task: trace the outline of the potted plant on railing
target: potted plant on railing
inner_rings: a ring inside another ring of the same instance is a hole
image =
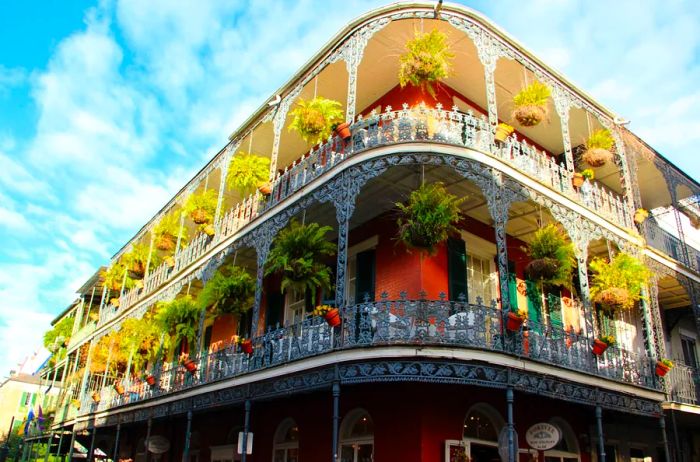
[[[142,380],[147,383],[150,387],[154,387],[155,386],[157,381],[155,376],[148,372],[144,371],[141,376]]]
[[[611,335],[606,335],[596,338],[593,342],[592,351],[594,355],[599,356],[603,354],[607,349],[609,347],[614,345],[616,341],[615,337]]]
[[[511,117],[516,119],[520,125],[527,127],[532,127],[537,125],[543,121],[547,116],[547,103],[550,96],[551,92],[548,86],[542,83],[535,81],[523,89],[513,97],[514,109]]]
[[[241,336],[236,335],[232,338],[234,344],[238,346],[239,350],[248,355],[252,354],[254,350],[253,344],[251,339]]]
[[[416,249],[433,254],[436,250],[436,246],[447,239],[450,233],[458,231],[455,226],[461,218],[461,212],[459,207],[463,200],[447,192],[442,183],[438,182],[430,184],[424,184],[411,193],[406,203],[395,203],[400,215],[397,221],[398,229],[397,239],[405,245],[407,250]]]
[[[508,124],[504,123],[499,123],[497,126],[494,138],[496,142],[503,143],[514,131],[514,127]]]
[[[340,325],[341,321],[340,314],[338,308],[333,307],[329,305],[318,305],[313,311],[311,315],[322,317],[326,320],[327,324],[331,327],[336,327]]]
[[[634,219],[635,223],[640,224],[641,224],[647,219],[649,215],[648,211],[642,208],[635,210]]]
[[[674,363],[668,359],[664,358],[657,361],[655,369],[656,374],[660,377],[664,377],[674,366]]]
[[[200,225],[208,224],[213,221],[217,206],[218,198],[217,192],[213,189],[208,189],[198,193],[193,193],[188,197],[183,209],[183,210],[192,220],[195,224]]]
[[[642,298],[641,290],[649,281],[651,274],[647,267],[636,258],[624,252],[619,252],[610,262],[600,258],[594,258],[589,265],[592,272],[590,288],[591,299],[600,304],[603,309],[612,312],[622,309],[628,310],[632,308],[636,302]]]
[[[317,144],[322,143],[330,137],[334,126],[339,126],[345,121],[341,103],[337,101],[325,98],[319,96],[309,100],[300,99],[295,107],[290,113],[292,120],[289,126],[289,131],[296,131],[305,142],[312,144]]]
[[[226,180],[229,189],[236,191],[243,197],[252,194],[257,189],[264,195],[270,194],[271,190],[271,185],[269,181],[270,173],[270,159],[266,157],[240,151],[231,159]]]
[[[115,384],[114,382],[113,387],[117,395],[122,395],[125,393],[125,389],[121,381],[115,381]]]
[[[612,160],[613,156],[611,150],[614,144],[614,140],[610,132],[606,129],[600,129],[592,132],[585,144],[586,149],[582,156],[582,160],[592,167],[600,167]]]
[[[180,363],[189,373],[193,374],[195,373],[197,369],[197,365],[194,359],[190,358],[188,353],[182,353],[179,358]]]
[[[255,286],[256,284],[255,278],[244,268],[234,265],[229,265],[218,270],[207,282],[197,298],[197,304],[203,309],[210,309],[218,315],[223,315],[228,314],[239,315],[248,311],[254,303]]]
[[[164,338],[164,346],[166,349],[173,345],[184,343],[191,346],[196,338],[201,310],[190,295],[186,295],[167,302],[159,302],[155,318],[155,322],[161,332],[166,332],[167,334]]]
[[[336,245],[326,240],[326,234],[333,229],[329,226],[321,226],[317,223],[301,224],[293,219],[287,227],[281,230],[273,242],[265,268],[265,275],[276,273],[282,275],[281,290],[291,289],[301,293],[310,293],[312,300],[315,300],[317,289],[331,290],[331,271],[324,259],[335,254]]]
[[[448,77],[451,72],[452,61],[454,57],[447,42],[448,38],[446,34],[434,28],[430,33],[415,32],[413,38],[406,43],[406,52],[399,57],[400,62],[398,77],[401,88],[409,84],[420,89],[435,98],[437,94],[433,85],[439,85],[440,81]]]
[[[543,284],[556,286],[561,285],[570,286],[575,259],[573,246],[555,224],[549,224],[535,232],[532,240],[525,250],[532,260],[526,266],[525,271],[531,279],[538,281]]]
[[[579,173],[580,172],[575,172],[573,178],[572,182],[574,187],[580,188],[584,184],[585,180],[592,181],[595,177],[595,172],[591,169],[585,169]]]
[[[181,248],[185,246],[188,240],[188,236],[187,227],[181,226],[180,219],[180,213],[177,211],[172,211],[161,218],[154,228],[155,245],[157,249],[168,253],[172,255],[176,249],[177,241],[179,235]]]

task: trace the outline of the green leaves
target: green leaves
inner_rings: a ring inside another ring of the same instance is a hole
[[[216,212],[218,197],[217,192],[213,189],[208,189],[199,193],[192,193],[187,199],[183,211],[191,217],[194,222],[198,224],[207,223],[211,223]]]
[[[614,145],[614,140],[609,130],[605,129],[600,129],[592,132],[589,137],[585,144],[586,149],[602,149],[610,151]]]
[[[51,352],[55,353],[59,351],[68,344],[71,335],[74,322],[74,318],[71,316],[62,319],[44,334],[43,341],[44,346]]]
[[[288,227],[280,231],[273,243],[266,265],[265,274],[278,273],[282,274],[281,290],[293,289],[302,292],[309,291],[314,299],[317,289],[330,290],[332,286],[331,281],[331,270],[323,261],[324,257],[334,255],[336,246],[326,240],[326,234],[333,229],[329,226],[321,226],[315,223],[304,225],[293,219]]]
[[[549,224],[544,227],[537,230],[534,235],[533,239],[529,244],[526,250],[528,254],[534,261],[543,260],[549,260],[554,263],[552,275],[543,278],[542,282],[553,285],[562,285],[566,287],[571,287],[573,269],[576,261],[573,246],[568,240],[565,234],[554,224]]]
[[[186,295],[168,302],[160,302],[158,305],[158,310],[155,317],[155,321],[160,330],[169,334],[166,344],[166,348],[173,344],[177,344],[181,340],[185,338],[190,346],[196,338],[199,319],[201,314],[201,310],[190,295]]]
[[[255,287],[256,281],[243,267],[232,265],[227,267],[219,269],[207,283],[198,296],[197,303],[201,308],[205,309],[211,307],[219,314],[240,314],[249,310],[252,306],[254,302]]]
[[[636,258],[624,252],[620,252],[609,262],[600,258],[594,258],[591,262],[589,266],[592,273],[590,289],[590,293],[593,300],[600,302],[601,298],[601,294],[612,289],[622,289],[628,291],[628,295],[620,306],[623,309],[629,309],[633,308],[635,302],[642,298],[641,292],[648,282],[651,276],[649,269],[640,261]]]
[[[414,38],[406,43],[406,52],[399,59],[400,64],[398,77],[401,88],[409,84],[429,93],[434,99],[436,95],[433,84],[449,76],[451,72],[451,67],[454,56],[447,43],[447,34],[434,29],[429,33],[421,33],[416,31]]]
[[[269,158],[247,153],[240,151],[232,159],[229,167],[226,181],[229,188],[237,192],[242,196],[246,196],[254,192],[257,187],[262,183],[266,182],[269,178],[270,172],[270,160]]]
[[[542,83],[536,81],[527,86],[514,96],[513,101],[516,108],[529,105],[540,106],[545,106],[549,97],[551,96],[551,92],[548,86]]]
[[[321,97],[316,97],[309,101],[302,99],[299,100],[296,106],[290,113],[292,120],[289,127],[289,131],[295,131],[307,142],[313,144],[321,143],[328,139],[334,127],[344,121],[344,116],[341,103],[337,101]]]
[[[424,184],[419,188],[411,193],[407,204],[395,203],[401,214],[397,221],[398,227],[398,239],[409,248],[416,248],[424,250],[432,254],[435,250],[435,246],[448,238],[449,233],[458,231],[455,225],[461,218],[461,213],[459,207],[463,200],[447,192],[441,182],[430,184]]]

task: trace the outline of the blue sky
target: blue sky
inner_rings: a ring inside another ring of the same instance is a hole
[[[37,346],[51,319],[75,298],[74,291],[119,248],[226,142],[226,137],[350,19],[383,2],[365,1],[224,2],[220,1],[126,0],[101,1],[11,0],[3,4],[0,23],[0,165],[0,327],[0,376]],[[695,152],[700,140],[700,8],[695,1],[532,1],[464,2],[484,14],[611,109],[632,122],[630,127],[696,179],[700,170],[700,156]]]

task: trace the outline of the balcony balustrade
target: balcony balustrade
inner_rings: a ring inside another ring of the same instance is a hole
[[[677,361],[674,367],[670,370],[666,377],[666,381],[668,386],[668,390],[670,394],[671,401],[680,403],[698,405],[700,404],[700,373],[697,369]]]
[[[164,263],[146,276],[143,289],[135,288],[121,295],[118,308],[104,306],[99,323],[105,323],[150,294],[200,257],[214,244],[233,235],[255,219],[259,214],[277,204],[344,160],[357,154],[377,147],[416,142],[437,143],[479,150],[487,152],[563,195],[615,223],[630,228],[634,228],[632,218],[622,198],[596,182],[587,182],[580,188],[572,187],[572,173],[544,152],[513,135],[498,145],[492,144],[489,124],[485,116],[438,108],[419,107],[410,109],[405,104],[403,109],[370,114],[367,118],[360,117],[352,127],[352,138],[348,143],[337,137],[331,137],[328,142],[315,148],[276,175],[271,194],[266,198],[257,191],[224,214],[218,225],[217,235],[212,238],[201,232],[176,255],[174,269]]]
[[[663,386],[654,373],[654,359],[612,346],[600,357],[593,355],[591,349],[592,339],[571,330],[527,321],[519,332],[510,332],[504,328],[503,313],[494,301],[488,306],[461,301],[410,299],[389,300],[385,297],[379,301],[357,304],[341,309],[341,327],[331,328],[322,318],[314,317],[292,325],[270,329],[263,335],[253,339],[254,350],[251,355],[244,353],[237,344],[228,345],[210,353],[194,358],[198,369],[192,374],[176,362],[164,364],[153,372],[157,385],[151,386],[143,382],[124,383],[126,392],[117,396],[108,380],[101,391],[100,403],[93,403],[88,392],[80,411],[87,413],[127,404],[207,383],[237,376],[302,359],[347,349],[388,346],[443,347],[470,349],[499,353],[660,391]]]
[[[670,256],[680,262],[685,263],[693,270],[700,272],[700,251],[686,244],[679,239],[660,227],[652,218],[644,222],[643,231],[647,244]]]

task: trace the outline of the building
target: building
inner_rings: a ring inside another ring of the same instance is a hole
[[[105,278],[98,271],[81,289],[67,355],[52,371],[63,379],[54,432],[27,440],[30,445],[52,441],[51,452],[69,453],[68,438],[114,459],[214,461],[343,461],[437,461],[514,459],[529,460],[537,455],[527,431],[537,423],[553,440],[544,451],[545,461],[699,460],[700,454],[698,364],[700,253],[688,243],[697,242],[699,185],[627,129],[617,116],[540,61],[486,18],[468,8],[433,2],[393,4],[363,15],[345,27],[232,135],[224,148],[111,260]],[[155,356],[135,367],[138,347],[124,361],[112,347],[126,337],[127,320],[148,318],[158,303],[200,294],[222,269],[233,264],[248,271],[255,281],[250,312],[215,316],[207,306],[190,317],[192,340],[158,344]],[[397,202],[405,202],[413,191],[439,182],[461,200],[458,228],[431,253],[409,252],[397,240]],[[324,254],[306,274],[323,279],[323,265],[330,267],[333,286],[310,297],[305,290],[281,289],[281,277],[264,269],[279,237],[293,223],[328,225],[334,255]],[[451,73],[432,89],[400,85],[398,55],[417,30],[444,32],[454,58]],[[629,310],[601,310],[590,265],[596,257],[611,258],[623,254],[643,263],[653,274],[637,293],[642,296]],[[544,286],[532,278],[528,246],[548,223],[557,226],[572,243],[576,259],[572,287]],[[340,101],[352,134],[309,143],[289,129],[297,103],[318,96]],[[246,152],[268,157],[270,184],[246,195],[228,188],[231,164]],[[534,127],[512,122],[513,96],[535,81],[546,85],[548,118]],[[611,135],[613,159],[593,170],[596,178],[584,181],[575,174],[588,167],[582,143],[598,130]],[[181,211],[193,193],[214,196],[216,205],[199,225]],[[307,310],[323,302],[339,308],[340,324],[335,327]],[[594,339],[611,334],[618,340],[601,355],[593,354]],[[677,363],[664,377],[656,373],[656,362],[667,357]],[[509,328],[510,311],[527,313],[525,324]],[[513,123],[517,131],[499,141],[500,122]],[[253,448],[251,455],[238,455],[237,446]],[[648,219],[636,216],[639,209],[652,211]],[[133,258],[137,249],[145,249],[147,257]],[[251,336],[252,345],[234,341]]]

